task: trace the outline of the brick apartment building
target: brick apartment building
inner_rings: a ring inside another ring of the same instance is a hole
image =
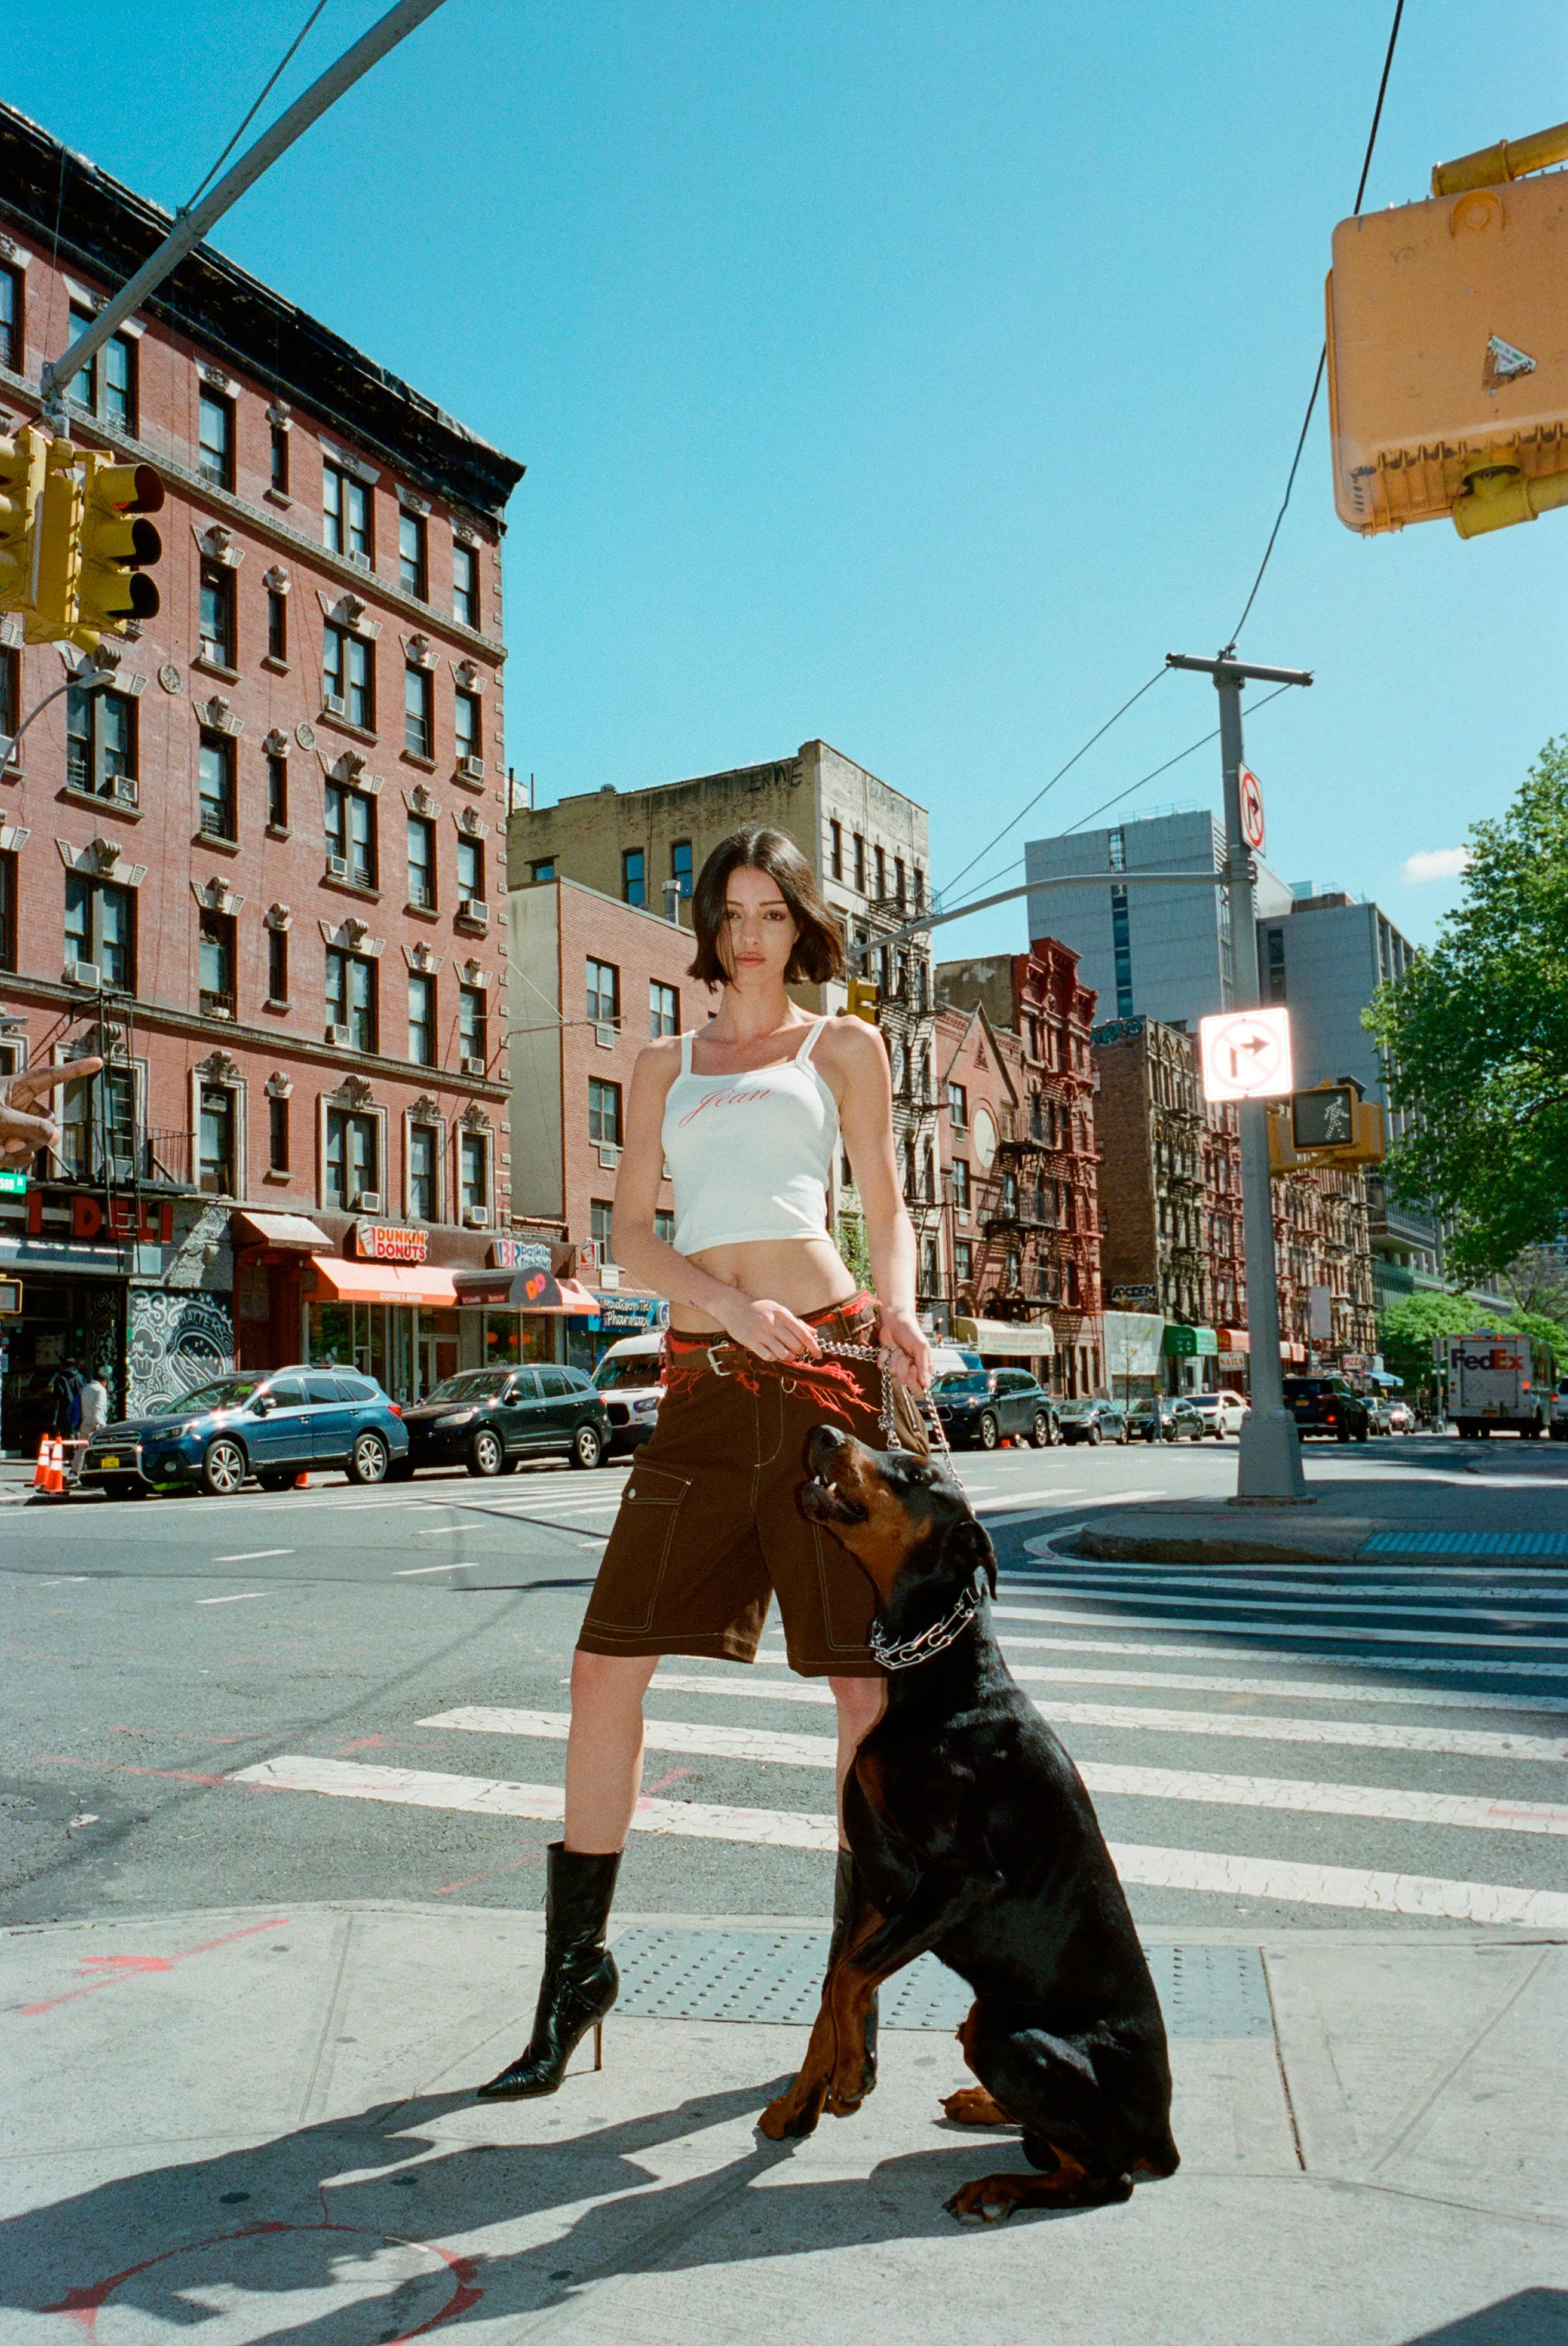
[[[943,1102],[939,1131],[953,1315],[1050,1327],[1052,1342],[1038,1369],[1063,1394],[1074,1397],[1103,1387],[1101,1161],[1091,1048],[1095,995],[1078,983],[1076,956],[1056,939],[1034,940],[1027,953],[944,963],[937,968],[939,1059]]]
[[[25,1279],[7,1402],[66,1351],[116,1366],[125,1404],[138,1407],[228,1363],[351,1355],[404,1393],[459,1356],[452,1270],[483,1264],[495,1229],[510,1222],[504,964],[492,912],[504,880],[500,537],[505,504],[523,469],[218,252],[199,247],[76,381],[67,416],[74,437],[155,466],[164,484],[159,616],[104,647],[113,688],[56,700],[0,779],[0,961],[6,1066],[105,1053],[106,1074],[66,1088],[62,1150],[37,1168],[26,1198],[0,1200],[0,1260]],[[0,116],[0,429],[31,420],[40,367],[167,233],[168,216],[8,108]],[[72,650],[24,647],[16,621],[0,630],[0,724],[5,730],[76,667]]]

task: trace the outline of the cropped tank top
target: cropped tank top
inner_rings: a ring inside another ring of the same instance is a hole
[[[721,1244],[826,1236],[829,1188],[840,1127],[837,1101],[813,1062],[813,1049],[827,1021],[820,1018],[809,1027],[793,1058],[728,1076],[700,1075],[692,1070],[693,1033],[683,1036],[680,1070],[667,1094],[660,1137],[674,1188],[677,1250],[687,1256]]]

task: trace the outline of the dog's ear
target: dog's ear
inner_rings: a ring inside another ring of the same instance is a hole
[[[971,1516],[952,1525],[942,1543],[942,1562],[956,1576],[970,1577],[978,1569],[983,1571],[993,1599],[997,1594],[997,1569],[993,1547],[983,1526]]]

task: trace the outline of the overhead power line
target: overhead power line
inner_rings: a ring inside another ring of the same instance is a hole
[[[222,151],[187,200],[181,211],[188,211],[230,154],[325,8],[328,0],[317,0],[316,5]]]

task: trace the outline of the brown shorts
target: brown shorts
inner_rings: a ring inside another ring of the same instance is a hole
[[[802,1516],[796,1497],[807,1476],[804,1445],[815,1425],[832,1421],[879,1449],[887,1443],[880,1421],[881,1382],[879,1363],[824,1356],[819,1362],[773,1363],[716,1339],[723,1372],[710,1362],[707,1341],[677,1336],[667,1343],[665,1394],[653,1436],[636,1454],[577,1642],[585,1651],[614,1655],[694,1655],[753,1662],[772,1593],[778,1596],[790,1668],[803,1676],[881,1677],[866,1642],[876,1603],[871,1582],[830,1532]],[[860,1296],[844,1305],[804,1317],[824,1335],[845,1342],[876,1343],[876,1306]],[[927,1448],[916,1411],[900,1388],[897,1402],[900,1439],[909,1448]]]

